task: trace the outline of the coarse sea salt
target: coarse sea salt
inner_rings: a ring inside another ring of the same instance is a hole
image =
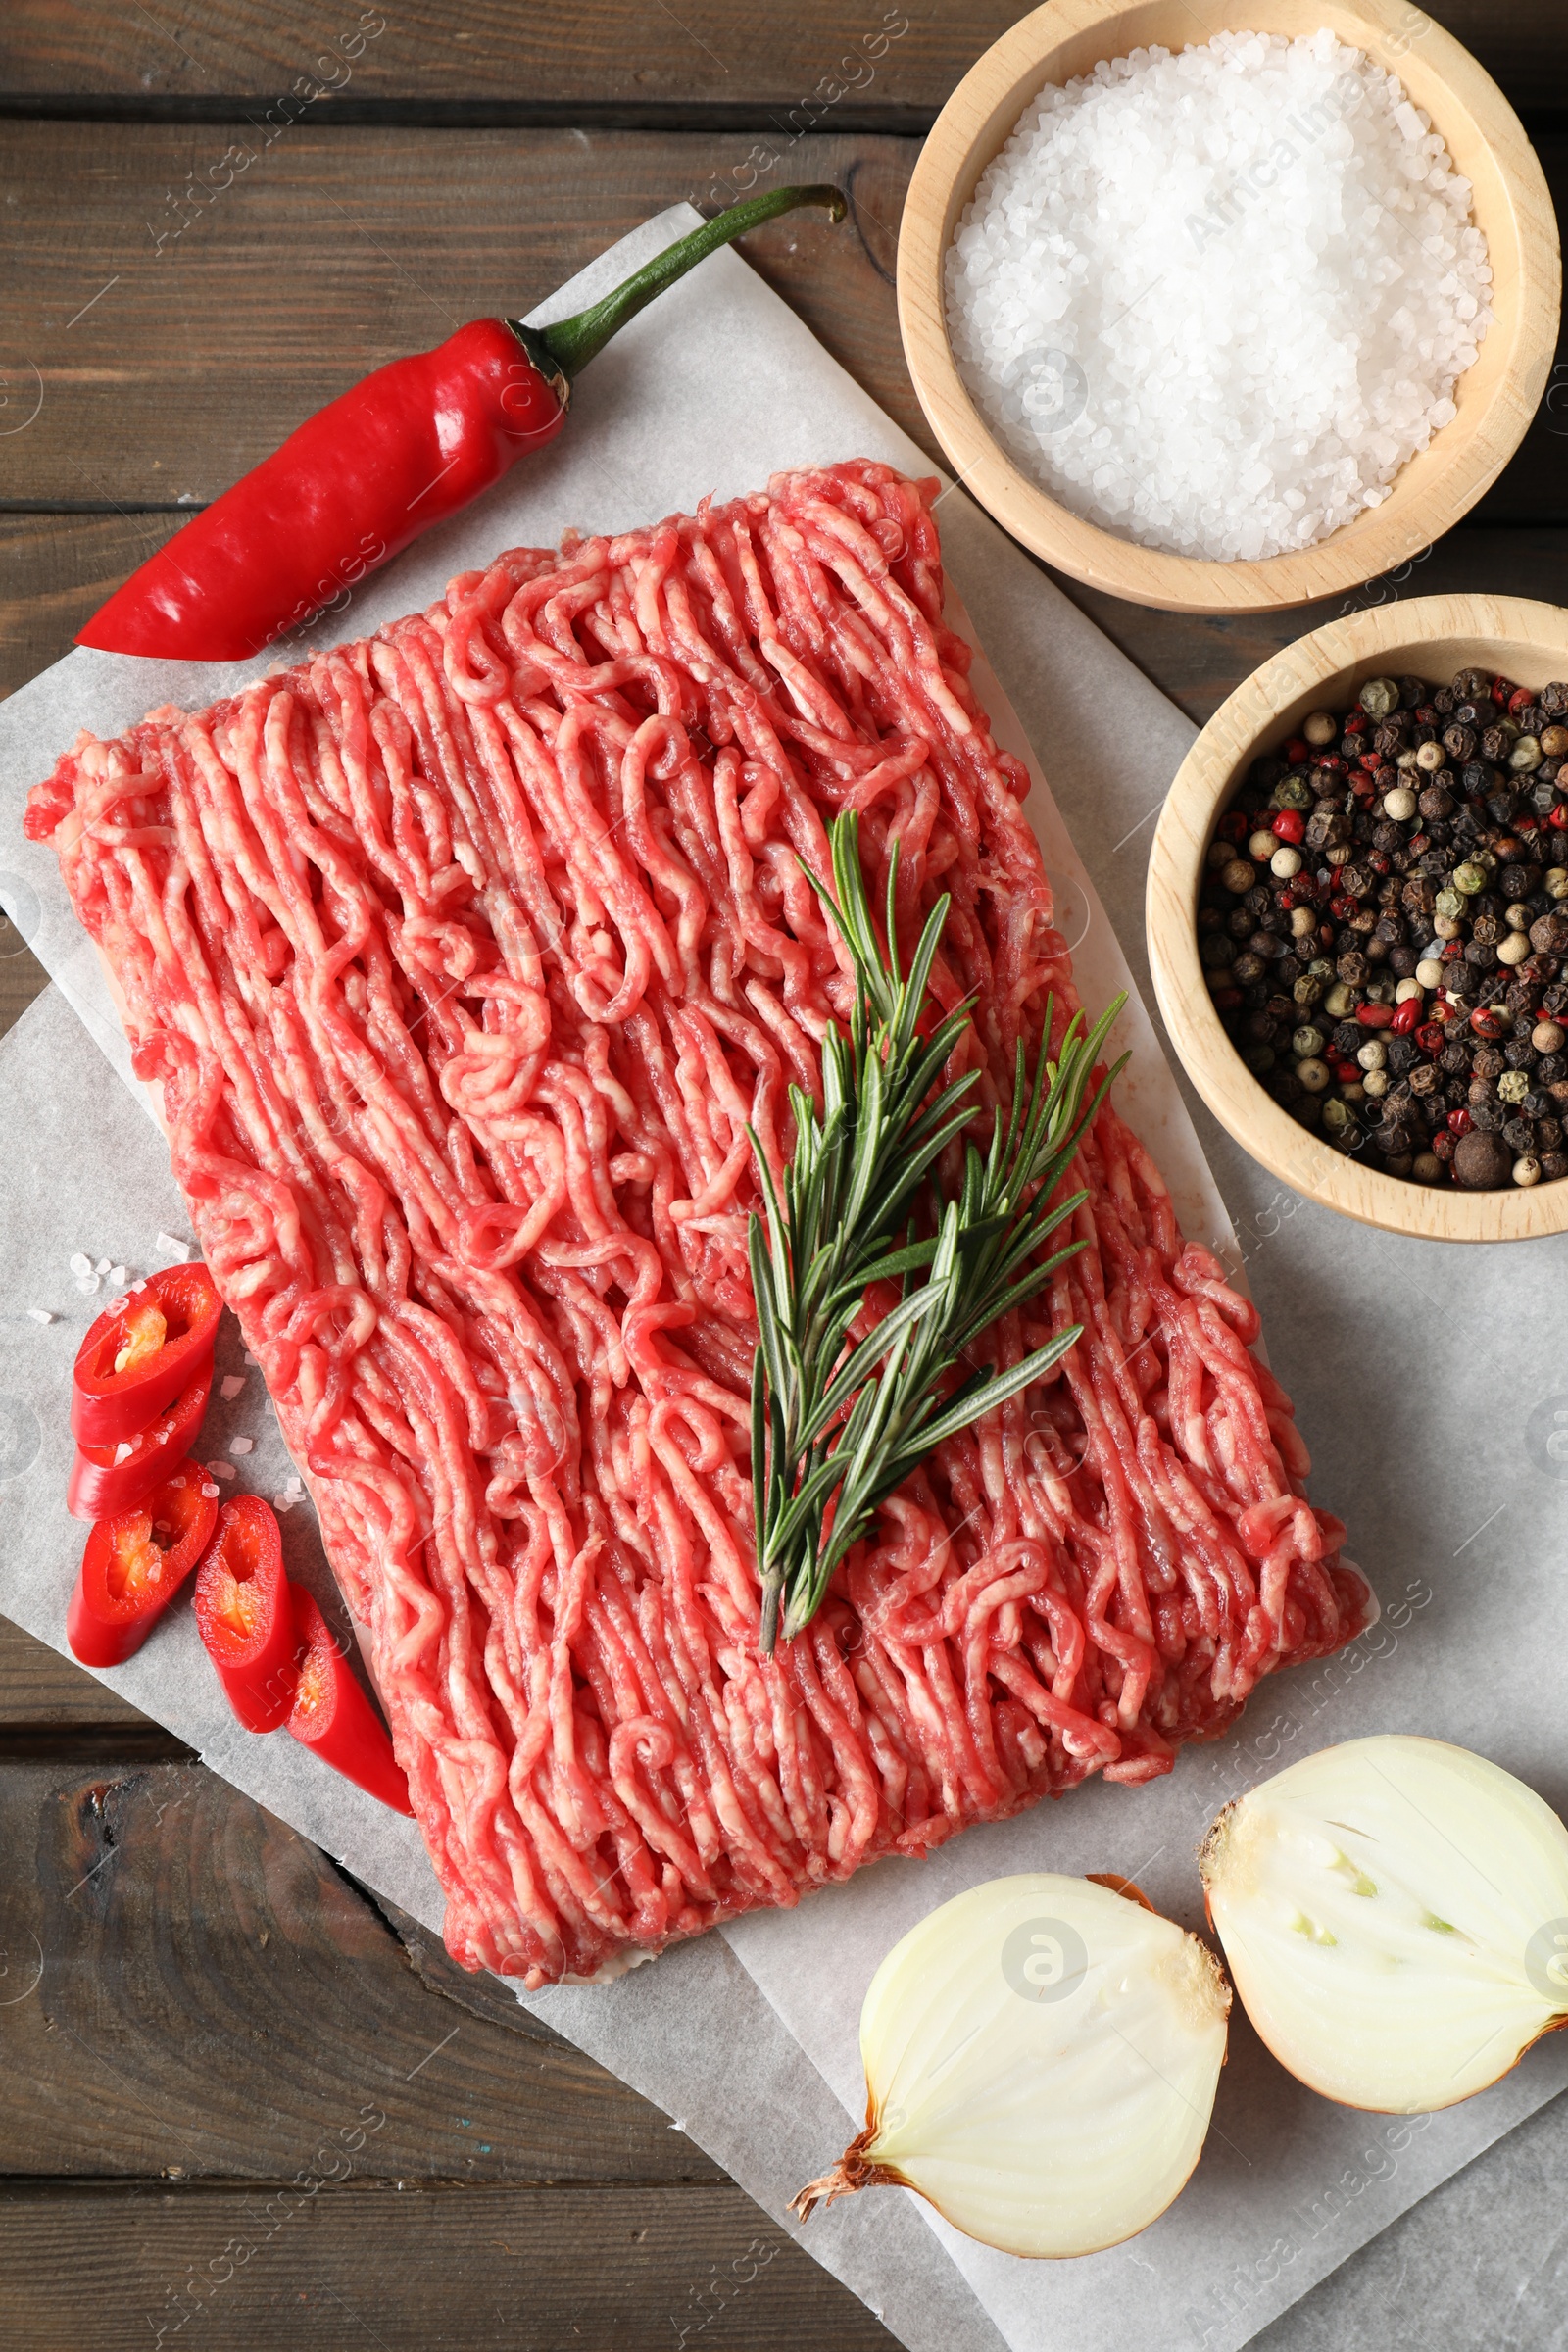
[[[1234,31],[1175,54],[1153,46],[1099,65],[1092,75],[1041,91],[979,182],[946,258],[946,312],[955,358],[977,405],[1013,459],[1074,514],[1139,543],[1199,558],[1250,561],[1309,546],[1384,500],[1396,473],[1456,413],[1452,392],[1493,320],[1486,238],[1470,220],[1471,187],[1396,77],[1324,28],[1299,39]]]

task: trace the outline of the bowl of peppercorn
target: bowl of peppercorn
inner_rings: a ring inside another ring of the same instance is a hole
[[[1494,1242],[1568,1228],[1568,611],[1523,600],[1445,595],[1354,615],[1310,633],[1254,672],[1207,722],[1174,780],[1153,838],[1148,887],[1148,938],[1156,998],[1179,1057],[1211,1111],[1252,1156],[1303,1195],[1377,1227],[1428,1238]]]

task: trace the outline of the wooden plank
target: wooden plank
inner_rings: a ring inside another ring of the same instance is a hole
[[[907,10],[868,0],[847,11],[834,0],[795,0],[795,6],[737,14],[727,0],[683,0],[679,11],[629,0],[598,0],[590,12],[564,0],[407,0],[389,12],[318,0],[280,10],[269,0],[206,0],[201,10],[116,8],[104,0],[9,0],[2,85],[12,107],[117,102],[126,110],[220,110],[230,96],[276,100],[303,80],[325,88],[319,107],[354,116],[396,107],[412,120],[687,122],[716,117],[765,126],[770,116],[816,106],[851,126],[926,127],[967,67],[1020,13],[1016,0],[918,0]],[[1428,14],[1468,45],[1521,109],[1558,104],[1568,57],[1568,25],[1558,0],[1433,0]]]
[[[1568,579],[1568,531],[1561,528],[1496,528],[1478,523],[1463,525],[1438,542],[1422,559],[1378,579],[1349,595],[1277,613],[1251,616],[1197,616],[1166,613],[1130,606],[1062,578],[1057,584],[1190,715],[1201,723],[1254,667],[1311,630],[1331,620],[1383,604],[1462,591],[1515,596],[1562,604]]]
[[[737,138],[605,132],[479,132],[297,127],[268,147],[241,124],[255,160],[197,216],[174,202],[187,172],[233,171],[241,146],[221,130],[151,124],[13,123],[8,136],[12,250],[0,275],[0,367],[18,415],[31,401],[37,412],[5,439],[5,499],[51,509],[97,507],[125,536],[107,530],[100,547],[151,544],[163,524],[125,510],[205,503],[274,447],[303,417],[375,365],[438,340],[466,316],[523,309],[644,218],[681,196],[708,201],[721,174],[750,168]],[[838,229],[811,213],[769,224],[746,242],[745,254],[874,398],[935,458],[904,363],[892,288],[898,225],[915,149],[911,140],[835,135],[803,139],[786,167],[804,178],[836,180],[852,189],[855,219]],[[1568,522],[1568,361],[1559,387],[1479,514],[1495,522]],[[1542,152],[1568,213],[1568,134],[1542,141]],[[52,620],[47,611],[21,623],[33,637]]]
[[[19,1734],[101,1732],[110,1739],[116,1732],[157,1730],[136,1707],[90,1674],[8,1621],[0,1617],[0,1738],[13,1749]]]
[[[215,2352],[336,2352],[376,2345],[384,2352],[426,2352],[434,2344],[471,2351],[668,2352],[699,2342],[704,2352],[871,2352],[896,2340],[734,2186],[427,2189],[311,2183],[335,2168],[339,2117],[331,2110],[318,2116],[301,2168],[307,2178],[288,2191],[142,2186],[105,2192],[19,2186],[0,2195],[0,2352],[140,2352],[189,2339]]]
[[[372,2102],[387,2119],[354,2169],[358,2178],[509,2181],[720,2180],[723,2175],[650,2104],[530,2019],[500,1985],[479,1980],[456,2001],[445,1988],[461,1978],[426,1930],[388,1914],[311,1844],[200,1765],[9,1765],[0,1770],[0,2175],[284,2180],[310,2161],[318,2134]]]

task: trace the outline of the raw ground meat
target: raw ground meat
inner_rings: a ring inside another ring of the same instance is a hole
[[[846,963],[795,860],[829,871],[825,823],[856,808],[875,904],[898,838],[902,928],[953,894],[935,997],[978,996],[971,1047],[989,1105],[1054,996],[1056,1035],[1078,1003],[1014,761],[999,750],[966,682],[968,647],[946,627],[933,489],[866,462],[776,477],[767,491],[625,536],[511,553],[452,582],[444,602],[194,715],[166,709],[113,743],[84,737],[30,799],[28,832],[54,841],[75,906],[115,973],[140,1073],[161,1078],[174,1167],[215,1278],[263,1369],[371,1665],[446,1899],[452,1953],[536,1984],[596,1970],[1031,1803],[1096,1773],[1131,1783],[1167,1771],[1181,1742],[1223,1732],[1262,1674],[1338,1647],[1365,1622],[1366,1588],[1337,1557],[1343,1529],[1304,1500],[1306,1458],[1282,1391],[1249,1351],[1257,1319],[1208,1252],[1182,1240],[1160,1175],[1108,1104],[1068,1179],[1091,1193],[1074,1225],[1089,1246],[987,1344],[1004,1363],[1075,1321],[1085,1335],[1050,1378],[948,1444],[891,1499],[805,1635],[762,1661],[747,1464],[753,1324],[745,1231],[759,1196],[745,1123],[778,1164],[790,1146],[788,1084],[818,1091],[820,1038],[851,1002]]]

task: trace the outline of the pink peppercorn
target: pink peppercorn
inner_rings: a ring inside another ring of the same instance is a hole
[[[1294,845],[1299,844],[1304,837],[1305,823],[1302,813],[1298,809],[1283,808],[1272,818],[1271,831],[1283,842]]]
[[[1411,998],[1396,1006],[1390,1026],[1393,1033],[1401,1037],[1410,1035],[1416,1028],[1422,1016],[1422,1001],[1418,998]]]
[[[1473,1124],[1472,1117],[1468,1109],[1461,1107],[1449,1112],[1446,1123],[1447,1127],[1453,1137],[1457,1138],[1469,1132]]]
[[[1376,1030],[1392,1026],[1395,1016],[1393,1007],[1387,1004],[1371,1003],[1362,1005],[1356,1010],[1356,1020],[1361,1026],[1371,1030]]]

